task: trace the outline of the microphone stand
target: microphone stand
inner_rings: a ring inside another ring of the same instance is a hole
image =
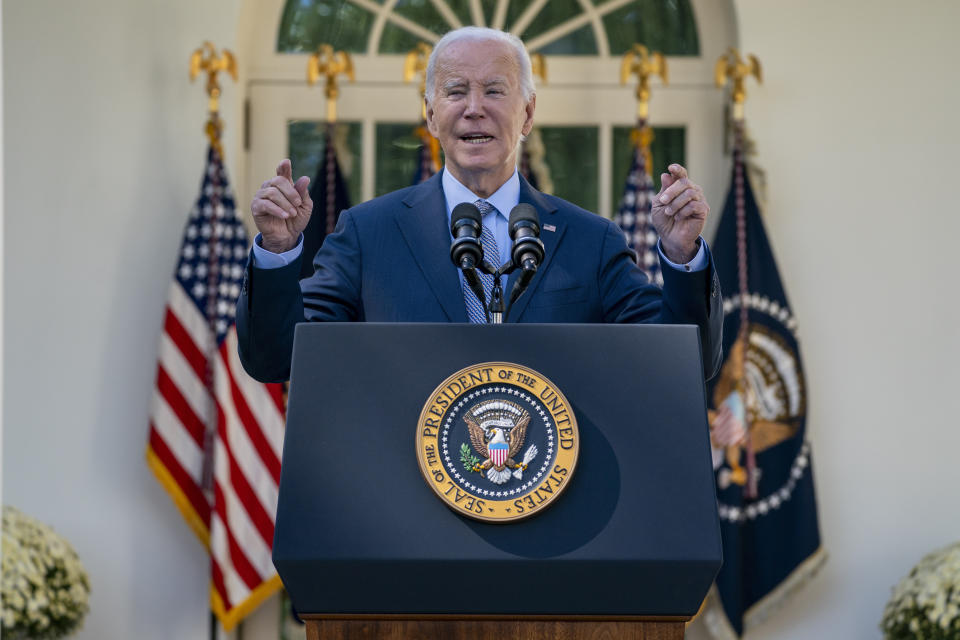
[[[489,307],[490,319],[490,323],[495,324],[502,324],[504,316],[504,306],[502,292],[502,287],[500,283],[500,270],[498,269],[495,275],[495,281],[491,293],[491,298]]]
[[[500,324],[504,323],[514,302],[526,288],[525,286],[519,291],[515,289],[509,303],[505,306],[501,281],[502,276],[511,274],[519,267],[511,260],[495,269],[485,260],[479,268],[483,273],[492,275],[494,279],[488,311],[488,323],[495,324]]]
[[[538,266],[535,262],[531,268],[524,268],[518,279],[515,283],[508,302],[505,306],[501,281],[501,276],[509,275],[521,267],[512,258],[497,269],[486,259],[475,268],[485,274],[492,275],[494,279],[489,304],[486,310],[488,324],[501,324],[505,322],[514,303],[526,290],[537,271]],[[483,301],[484,297],[477,295],[477,299]],[[473,289],[476,295],[477,290]],[[476,287],[480,287],[479,282]]]
[[[512,262],[495,269],[488,260],[484,260],[477,268],[480,272],[494,276],[493,284],[491,292],[491,298],[486,308],[487,320],[488,324],[502,324],[504,315],[504,308],[500,276],[510,272],[502,270],[512,265]],[[479,295],[477,298],[483,300]]]

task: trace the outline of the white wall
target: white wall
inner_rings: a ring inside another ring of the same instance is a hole
[[[92,578],[92,611],[80,638],[207,638],[208,562],[205,552],[144,464],[147,407],[153,384],[164,301],[186,216],[198,191],[205,158],[204,124],[206,103],[202,80],[188,83],[188,56],[205,38],[230,47],[236,39],[238,3],[231,0],[197,2],[101,0],[75,2],[8,0],[3,7],[6,218],[4,232],[5,312],[4,500],[52,525],[75,545]],[[236,150],[238,121],[228,121],[226,148]],[[224,81],[225,96],[236,96],[240,89]]]
[[[93,578],[93,609],[80,638],[206,638],[207,557],[143,462],[147,413],[164,301],[184,219],[198,188],[205,144],[201,134],[205,105],[202,86],[186,82],[188,54],[205,39],[239,50],[240,0],[92,1],[81,3],[8,1],[3,4],[4,183],[4,499],[54,526],[75,544]],[[893,0],[736,0],[743,48],[762,57],[767,83],[752,90],[747,112],[769,179],[770,205],[765,219],[800,326],[810,391],[810,426],[823,536],[832,558],[820,576],[750,638],[872,638],[891,587],[925,551],[959,537],[960,436],[952,396],[960,385],[960,308],[948,279],[960,225],[953,176],[960,139],[954,113],[960,98],[955,65],[960,49],[950,33],[960,21],[960,5],[951,0],[904,3]],[[239,165],[239,89],[225,81],[226,144],[233,177]],[[247,638],[264,637],[273,615],[262,611],[248,626]]]
[[[806,640],[812,638],[880,638],[878,624],[892,587],[927,551],[960,539],[960,439],[956,399],[960,381],[960,305],[954,280],[960,222],[956,183],[960,130],[955,113],[960,102],[956,29],[960,22],[960,4],[952,0],[928,0],[906,3],[895,0],[736,0],[742,49],[759,55],[764,66],[765,85],[750,88],[746,117],[759,144],[760,162],[768,171],[769,205],[764,218],[800,329],[809,389],[809,427],[824,544],[831,556],[822,573],[781,611],[749,635],[750,640]]]
[[[3,451],[3,380],[4,364],[3,353],[4,343],[3,320],[3,306],[4,302],[3,289],[4,284],[3,265],[3,243],[4,224],[3,157],[0,153],[0,469],[2,469]],[[3,21],[2,16],[2,0],[0,0],[0,150],[4,149],[3,142],[3,64],[2,47],[3,43],[2,30]],[[3,487],[2,473],[0,473],[0,503],[2,503]]]

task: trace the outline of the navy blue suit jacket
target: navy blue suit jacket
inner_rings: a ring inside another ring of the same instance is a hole
[[[257,380],[273,382],[289,378],[294,326],[301,321],[468,322],[459,275],[449,256],[451,240],[439,173],[423,184],[399,190],[342,212],[335,233],[328,237],[314,259],[315,275],[298,282],[300,260],[279,269],[258,269],[250,261],[238,303],[237,323],[240,357],[245,369]],[[719,367],[722,324],[722,308],[719,284],[712,261],[706,270],[687,274],[664,265],[664,289],[652,284],[638,267],[619,227],[608,220],[558,198],[537,192],[521,177],[520,201],[533,205],[538,211],[546,257],[527,289],[511,309],[508,321],[532,323],[665,323],[699,325],[705,374],[711,377]],[[504,291],[508,295],[517,271]]]

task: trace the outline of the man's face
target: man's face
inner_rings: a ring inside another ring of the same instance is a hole
[[[528,101],[524,98],[519,78],[519,68],[508,45],[494,41],[460,41],[449,46],[437,61],[435,73],[435,95],[426,107],[429,130],[439,141],[444,151],[446,165],[456,178],[469,187],[480,184],[497,189],[513,173],[520,138],[532,129],[535,95]]]

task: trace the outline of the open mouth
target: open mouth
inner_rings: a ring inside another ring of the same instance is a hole
[[[461,136],[461,140],[468,143],[473,144],[482,144],[491,141],[494,137],[480,134],[468,134],[470,135]]]

